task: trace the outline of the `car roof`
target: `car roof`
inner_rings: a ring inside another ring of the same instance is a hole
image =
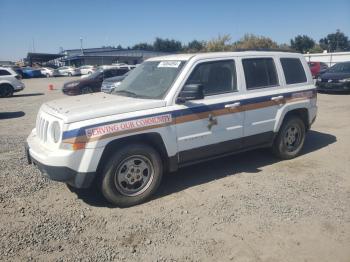
[[[237,52],[215,52],[188,54],[177,54],[164,56],[154,57],[147,60],[148,61],[159,61],[174,60],[187,61],[193,58],[198,59],[199,59],[222,58],[236,56],[234,57],[255,56],[285,56],[302,57],[302,54],[298,53],[288,52],[263,51],[262,51],[241,51]]]

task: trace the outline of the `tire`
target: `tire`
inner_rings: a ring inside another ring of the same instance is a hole
[[[72,75],[72,73],[68,73],[68,76],[71,77]]]
[[[305,125],[303,121],[300,117],[294,116],[289,116],[284,120],[282,125],[274,141],[272,149],[274,154],[279,158],[285,160],[294,158],[298,156],[300,152],[303,147],[305,139],[306,129]]]
[[[131,144],[120,149],[109,158],[102,172],[100,187],[103,195],[111,204],[121,207],[128,207],[145,202],[157,189],[161,181],[163,170],[162,162],[159,153],[154,149],[152,147],[145,144]]]
[[[46,74],[46,78],[49,78],[50,76],[50,74]]]
[[[92,74],[92,71],[88,71],[88,75]]]
[[[86,94],[93,93],[93,91],[91,87],[87,86],[82,88],[81,89],[81,94]]]
[[[9,97],[13,96],[14,91],[13,87],[9,84],[4,84],[0,85],[0,97]]]

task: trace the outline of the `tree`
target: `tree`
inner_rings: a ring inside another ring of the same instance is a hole
[[[205,42],[203,41],[194,40],[190,42],[189,42],[187,46],[184,47],[184,51],[191,52],[198,52],[203,50],[205,45]]]
[[[315,41],[311,38],[306,35],[299,35],[292,39],[291,40],[291,47],[297,51],[301,53],[305,53],[315,46]]]
[[[233,44],[233,48],[236,49],[276,49],[278,48],[278,44],[271,39],[267,37],[261,36],[256,36],[252,34],[245,34],[242,38],[234,43]]]
[[[154,42],[153,45],[153,47],[154,51],[169,52],[178,52],[182,50],[182,43],[179,41],[178,41],[171,39],[172,40],[166,39],[162,39],[157,37]]]
[[[144,43],[139,43],[134,45],[132,48],[133,49],[137,50],[141,50],[152,51],[153,49],[153,45],[143,42]]]
[[[316,45],[308,51],[311,53],[322,53],[323,52],[323,48],[318,44],[314,44]]]
[[[228,51],[232,49],[230,42],[231,38],[231,36],[227,34],[223,35],[220,35],[216,38],[214,38],[207,42],[205,46],[205,51],[212,52],[224,51]]]
[[[322,48],[331,52],[335,52],[346,51],[350,50],[350,45],[348,37],[338,29],[336,32],[337,33],[328,34],[327,37],[320,39],[319,43]]]

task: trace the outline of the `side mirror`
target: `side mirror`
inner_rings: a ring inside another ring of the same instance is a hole
[[[188,84],[184,86],[178,97],[176,102],[179,103],[184,103],[189,100],[195,100],[204,99],[204,88],[202,84]]]

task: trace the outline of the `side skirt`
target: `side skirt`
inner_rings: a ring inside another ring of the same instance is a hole
[[[260,134],[233,140],[205,146],[184,151],[182,151],[175,155],[169,158],[169,171],[174,172],[180,168],[207,161],[252,150],[262,148],[271,147],[273,143],[276,133],[272,132],[268,132]],[[212,153],[211,155],[208,155],[208,151]]]

